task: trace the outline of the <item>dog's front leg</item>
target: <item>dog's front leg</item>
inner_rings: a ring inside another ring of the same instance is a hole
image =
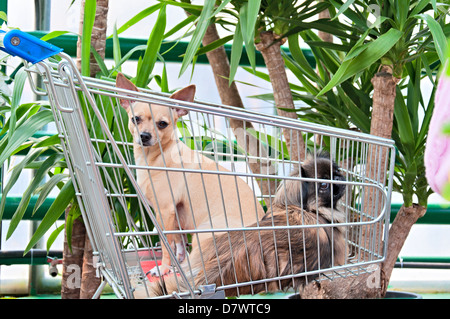
[[[153,276],[162,276],[167,274],[171,272],[172,270],[171,260],[169,250],[170,249],[175,252],[177,260],[181,263],[183,262],[186,256],[186,236],[181,234],[176,234],[170,233],[166,235],[169,247],[162,245],[162,258],[160,267],[156,266],[149,272]],[[178,230],[181,228],[178,224],[175,212],[161,215],[165,217],[163,222],[161,224],[160,218],[157,218],[158,223],[163,230],[171,231],[169,230]]]

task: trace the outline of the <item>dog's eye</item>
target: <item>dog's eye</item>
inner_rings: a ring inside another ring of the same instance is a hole
[[[321,184],[320,182],[320,188],[321,190],[325,190],[329,188],[329,183],[322,182]]]
[[[141,118],[138,116],[133,117],[131,119],[132,123],[136,124],[136,125],[140,123],[141,122]]]
[[[157,123],[158,127],[161,129],[163,129],[167,127],[168,125],[168,123],[164,121],[161,121]]]

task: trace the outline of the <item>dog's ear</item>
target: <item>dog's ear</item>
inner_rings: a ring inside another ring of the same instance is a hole
[[[117,77],[116,78],[116,87],[129,90],[138,92],[139,91],[137,87],[121,73],[118,73]],[[128,111],[131,105],[134,101],[133,101],[129,99],[120,99],[120,103],[122,107]]]
[[[170,96],[170,98],[183,101],[192,102],[194,101],[196,86],[194,85],[190,85],[186,87],[177,91]],[[178,117],[185,116],[188,112],[188,110],[184,109],[180,109],[174,108],[176,112]]]

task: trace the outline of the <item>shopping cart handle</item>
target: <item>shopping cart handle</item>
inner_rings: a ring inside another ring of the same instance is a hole
[[[11,55],[20,57],[34,64],[63,51],[62,49],[19,30],[11,30],[7,32],[0,30],[0,49]]]

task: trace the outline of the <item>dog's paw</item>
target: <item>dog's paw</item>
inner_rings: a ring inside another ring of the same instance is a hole
[[[181,243],[176,243],[176,255],[178,262],[182,263],[185,260],[187,252],[186,251],[185,246]]]
[[[160,266],[156,266],[149,271],[150,275],[156,277],[163,276],[172,273],[172,267],[170,266],[162,265]]]

